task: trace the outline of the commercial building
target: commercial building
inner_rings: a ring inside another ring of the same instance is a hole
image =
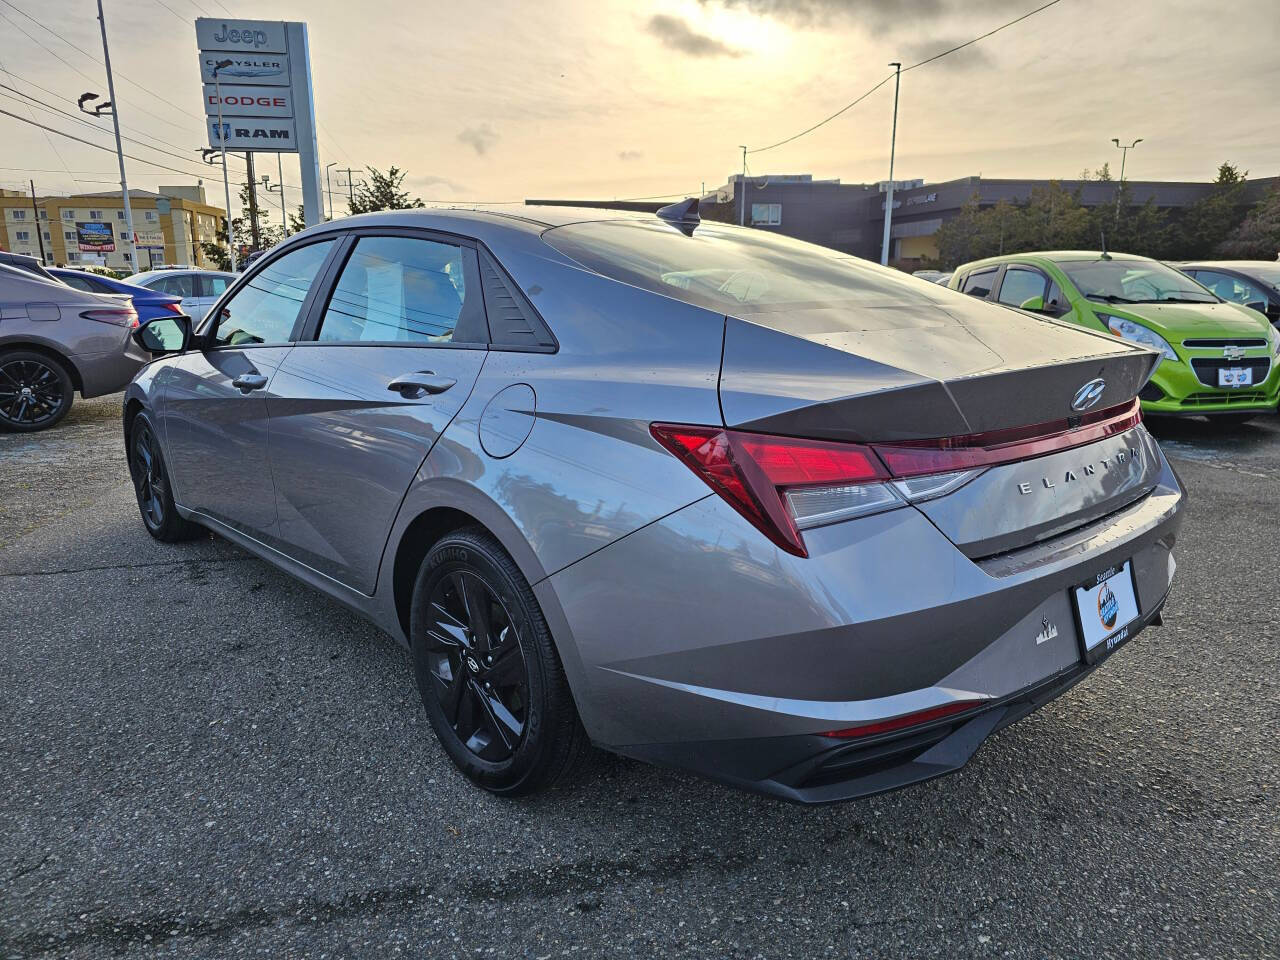
[[[206,202],[203,185],[159,187],[157,192],[132,189],[129,194],[137,242],[137,264],[130,261],[121,191],[70,195],[39,195],[33,199],[27,191],[0,189],[0,214],[3,218],[0,249],[40,257],[42,241],[44,263],[69,265],[100,264],[115,270],[135,272],[164,264],[214,266],[204,254],[201,243],[214,242],[225,211]]]
[[[880,257],[888,182],[872,184],[846,184],[837,179],[819,181],[804,173],[744,177],[735,174],[722,186],[701,200],[703,218],[746,224],[877,261]],[[891,230],[890,262],[909,270],[938,255],[934,236],[944,222],[957,217],[968,202],[976,197],[980,207],[990,207],[1002,200],[1025,204],[1034,189],[1049,186],[1050,180],[993,179],[972,176],[930,185],[923,180],[895,181]],[[1157,208],[1170,211],[1189,206],[1213,189],[1211,182],[1125,181],[1131,202],[1141,206],[1151,199]],[[1077,192],[1084,207],[1114,205],[1118,184],[1114,181],[1056,180],[1067,192]],[[614,203],[607,201],[527,200],[527,204],[564,204],[654,210],[660,203]],[[1279,178],[1251,180],[1246,185],[1245,202],[1252,204]]]

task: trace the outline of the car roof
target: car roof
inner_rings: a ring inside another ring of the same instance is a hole
[[[1032,251],[1023,253],[1004,254],[975,261],[961,265],[957,270],[963,268],[970,269],[987,266],[994,266],[1021,261],[1037,261],[1050,264],[1069,262],[1081,262],[1096,261],[1104,259],[1104,251]],[[1128,254],[1106,252],[1105,258],[1116,262],[1141,262],[1145,263],[1158,262],[1151,258]]]
[[[1229,269],[1244,271],[1249,269],[1262,267],[1275,268],[1280,267],[1280,261],[1254,260],[1190,260],[1178,265],[1185,267],[1199,267]]]

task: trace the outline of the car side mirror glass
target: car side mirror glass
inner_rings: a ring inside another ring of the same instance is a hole
[[[1023,301],[1020,305],[1021,310],[1034,312],[1042,312],[1045,310],[1043,296],[1036,296]]]
[[[138,328],[132,333],[136,343],[154,356],[185,352],[189,348],[192,337],[192,322],[190,317],[185,315],[159,317]]]
[[[1255,300],[1245,304],[1246,307],[1261,313],[1265,313],[1267,308],[1267,304],[1265,301]]]

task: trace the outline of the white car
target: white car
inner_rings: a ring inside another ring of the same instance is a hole
[[[201,321],[209,309],[235,279],[237,275],[229,272],[192,269],[159,269],[139,273],[127,278],[126,282],[182,298],[182,310],[196,322]]]

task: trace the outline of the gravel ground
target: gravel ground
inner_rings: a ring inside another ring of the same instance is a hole
[[[395,643],[344,610],[221,540],[165,547],[144,534],[124,473],[115,397],[77,405],[68,423],[37,438],[0,437],[0,790],[0,956],[7,957],[682,957],[1280,957],[1280,820],[1276,807],[1280,766],[1279,613],[1272,556],[1280,530],[1280,422],[1226,431],[1201,421],[1155,427],[1192,494],[1166,626],[1146,632],[1085,683],[988,743],[961,773],[892,795],[828,808],[797,808],[637,763],[601,756],[580,785],[538,799],[499,802],[467,786],[435,743],[417,700],[407,657]]]

